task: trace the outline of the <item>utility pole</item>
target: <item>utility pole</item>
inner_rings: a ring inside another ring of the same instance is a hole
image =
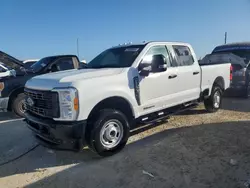
[[[223,43],[227,44],[227,32],[225,32],[225,40],[224,38],[225,42]]]
[[[77,37],[77,54],[78,58],[80,58],[79,55],[79,41]]]

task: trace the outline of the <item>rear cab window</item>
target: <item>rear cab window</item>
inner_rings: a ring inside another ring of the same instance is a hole
[[[188,46],[180,45],[174,45],[172,46],[176,57],[176,59],[178,66],[190,66],[194,64],[194,58],[191,52],[191,51]]]

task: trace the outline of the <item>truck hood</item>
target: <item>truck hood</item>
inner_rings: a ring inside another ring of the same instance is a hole
[[[21,67],[24,67],[24,64],[19,60],[1,51],[0,52],[0,62],[4,64],[8,67],[12,68],[13,69],[20,70]]]
[[[100,77],[109,76],[118,74],[122,72],[123,68],[109,68],[105,69],[89,69],[75,70],[77,69],[64,71],[54,73],[50,73],[34,77],[31,79],[26,83],[26,87],[27,87],[31,89],[50,90],[56,87],[67,87],[71,86],[73,82],[75,82],[79,80],[83,80]]]

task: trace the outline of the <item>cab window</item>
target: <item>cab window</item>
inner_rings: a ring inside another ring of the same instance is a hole
[[[57,61],[56,65],[59,72],[60,71],[72,69],[74,69],[74,64],[72,58],[68,57],[70,58],[63,58]]]
[[[153,55],[163,55],[165,57],[166,61],[167,67],[171,67],[171,65],[170,56],[168,51],[166,47],[167,46],[161,45],[157,46],[154,46],[150,48],[146,54],[143,59],[143,61],[151,61]]]
[[[193,64],[194,63],[194,59],[190,50],[189,47],[185,46],[177,45],[173,45],[173,47],[176,57],[178,66],[189,66]]]

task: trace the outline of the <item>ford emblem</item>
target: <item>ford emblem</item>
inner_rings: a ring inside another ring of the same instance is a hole
[[[34,104],[34,102],[32,98],[28,97],[27,99],[27,103],[29,106],[33,106]]]

